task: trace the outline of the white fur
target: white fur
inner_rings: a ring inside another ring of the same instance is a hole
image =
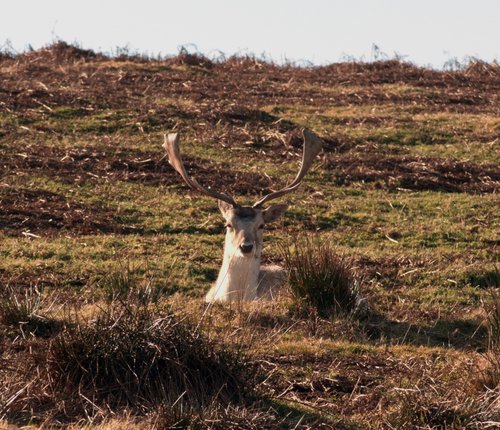
[[[283,271],[275,266],[261,269],[261,255],[263,244],[263,231],[264,223],[271,222],[280,216],[286,209],[286,205],[275,205],[265,209],[257,209],[246,207],[235,208],[225,203],[218,204],[227,226],[225,241],[223,262],[217,280],[205,297],[206,302],[219,301],[249,301],[261,298],[271,299],[277,290],[277,283],[283,284]],[[252,245],[251,250],[245,253],[241,248],[241,244]]]
[[[257,298],[257,292],[260,268],[260,258],[250,257],[234,254],[233,255],[227,246],[223,261],[217,280],[206,295],[206,302],[217,301],[228,301],[253,300]]]

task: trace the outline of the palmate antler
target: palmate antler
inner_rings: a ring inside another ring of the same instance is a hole
[[[283,188],[273,192],[265,196],[256,202],[252,207],[259,208],[265,203],[289,193],[297,189],[305,175],[310,168],[315,158],[321,150],[323,142],[317,135],[308,130],[304,129],[303,134],[304,141],[302,162],[300,170],[294,180]],[[170,163],[181,176],[187,185],[196,190],[204,194],[226,202],[234,206],[238,206],[233,197],[224,193],[220,193],[204,187],[199,184],[195,179],[190,177],[186,171],[180,155],[179,146],[179,137],[178,132],[164,136],[164,147],[167,151]]]
[[[169,162],[172,166],[181,176],[189,187],[211,197],[224,201],[234,206],[238,206],[231,196],[224,193],[220,193],[200,185],[195,179],[190,177],[186,171],[180,155],[179,146],[179,137],[178,133],[172,133],[167,136],[164,136],[164,142],[163,146],[166,150],[169,158]]]
[[[304,140],[303,149],[302,165],[296,177],[292,182],[281,189],[273,192],[265,196],[256,202],[253,206],[255,208],[261,207],[266,202],[277,198],[289,193],[297,189],[305,175],[310,168],[316,156],[318,155],[322,148],[323,142],[318,136],[306,129],[303,129],[303,136]]]

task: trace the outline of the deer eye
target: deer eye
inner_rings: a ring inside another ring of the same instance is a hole
[[[233,227],[231,223],[227,223],[225,226],[226,228],[230,229],[234,228]]]
[[[257,228],[261,229],[264,229],[264,224],[262,224]]]

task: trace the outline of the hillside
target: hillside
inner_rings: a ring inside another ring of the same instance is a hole
[[[183,53],[170,59],[152,60],[131,56],[112,58],[60,42],[47,48],[14,56],[0,55],[0,426],[90,425],[94,428],[234,428],[303,428],[473,428],[481,422],[500,420],[498,403],[500,366],[495,334],[487,314],[498,302],[500,91],[500,66],[476,62],[458,71],[435,71],[395,60],[370,63],[342,63],[310,68],[272,65],[249,57],[213,62],[199,55]],[[208,339],[223,339],[227,348],[242,350],[248,362],[257,369],[256,400],[193,423],[175,425],[167,412],[148,407],[85,403],[73,392],[75,405],[54,395],[47,352],[72,324],[87,324],[125,290],[153,290],[157,308],[194,321]],[[283,263],[281,250],[302,234],[334,245],[337,252],[349,256],[370,310],[362,318],[305,316],[291,312],[290,299],[235,307],[215,306],[208,311],[201,299],[215,278],[222,259],[224,225],[215,201],[189,191],[168,163],[161,145],[164,132],[179,131],[189,171],[202,184],[234,194],[238,202],[249,202],[294,178],[300,160],[302,127],[308,127],[325,140],[325,150],[299,190],[283,199],[291,205],[285,216],[266,231],[264,262]],[[24,312],[31,322],[11,317],[13,307]]]

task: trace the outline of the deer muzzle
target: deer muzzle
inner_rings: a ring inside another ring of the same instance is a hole
[[[241,251],[243,254],[247,254],[251,253],[254,247],[253,243],[249,242],[243,242],[239,247]]]

